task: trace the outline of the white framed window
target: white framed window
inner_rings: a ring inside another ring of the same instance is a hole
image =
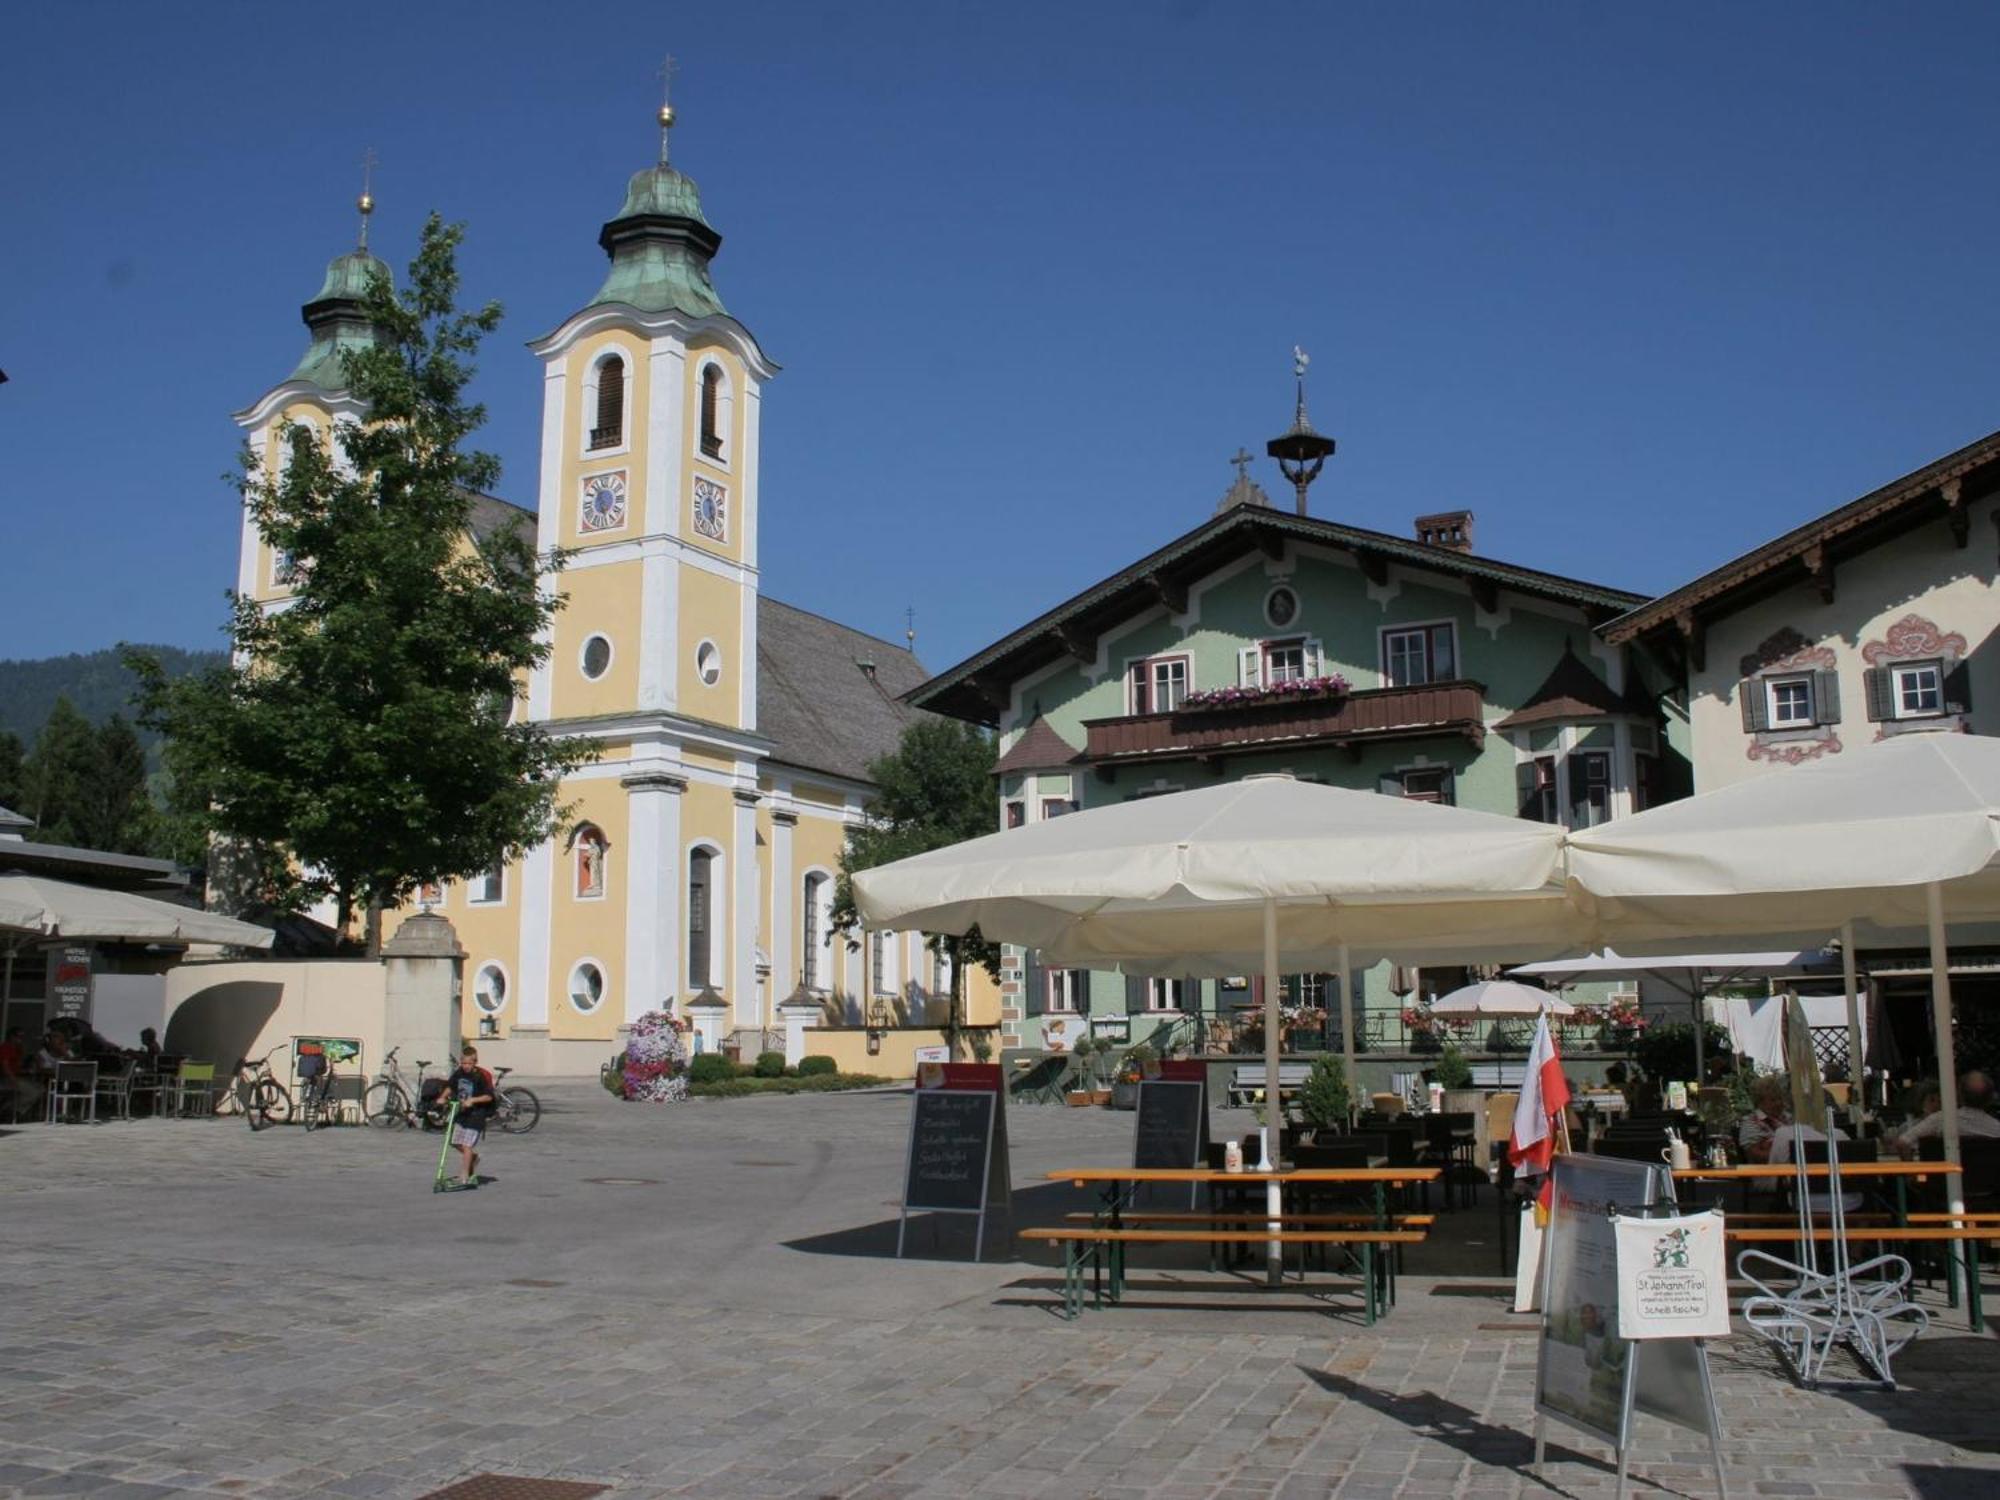
[[[1026,802],[1016,799],[1007,801],[1004,806],[1004,824],[1007,829],[1021,828],[1026,823]]]
[[[1766,678],[1763,683],[1770,727],[1774,729],[1809,728],[1816,724],[1813,677],[1809,674]]]
[[[1190,660],[1185,654],[1150,658],[1132,662],[1128,668],[1128,713],[1141,714],[1170,712],[1179,708],[1190,690],[1191,674]]]
[[[1053,969],[1044,972],[1045,1008],[1049,1013],[1080,1014],[1086,1007],[1087,989],[1086,971],[1071,969]]]
[[[503,861],[496,860],[493,865],[473,876],[467,884],[467,902],[472,905],[491,905],[503,902],[505,893],[505,867]]]
[[[1382,668],[1385,684],[1392,687],[1420,686],[1454,679],[1459,673],[1459,666],[1455,643],[1455,628],[1449,621],[1415,626],[1389,628],[1382,631]]]
[[[729,467],[729,441],[733,426],[733,386],[727,372],[719,362],[711,358],[702,362],[697,374],[698,425],[698,445],[701,458],[709,464],[725,469]]]
[[[1166,978],[1149,978],[1146,982],[1146,1000],[1148,1011],[1179,1011],[1185,1009],[1185,995],[1186,985],[1183,980]]]
[[[1540,755],[1517,766],[1520,783],[1520,817],[1546,824],[1560,823],[1558,795],[1557,760],[1554,755]]]
[[[827,966],[825,956],[831,932],[830,916],[831,882],[825,873],[811,872],[804,877],[802,891],[803,940],[802,944],[801,983],[808,991],[826,989]]]
[[[896,934],[877,929],[869,934],[869,967],[874,994],[891,997],[897,993],[896,952]]]
[[[602,965],[594,959],[587,958],[577,962],[570,972],[567,993],[571,1004],[580,1014],[592,1014],[603,1002],[607,989],[606,975]]]
[[[713,686],[718,683],[722,674],[722,657],[719,647],[711,640],[704,640],[696,647],[695,662],[697,675],[704,685]]]
[[[585,455],[601,455],[626,451],[629,447],[631,420],[630,400],[633,384],[629,377],[631,366],[623,350],[610,349],[591,361],[584,373],[581,410],[583,425],[581,449]]]
[[[579,669],[585,678],[593,681],[601,679],[608,671],[613,659],[613,648],[610,639],[602,634],[593,634],[584,641],[579,653]]]
[[[723,948],[726,907],[723,860],[718,849],[698,845],[689,852],[687,867],[686,916],[687,969],[689,988],[697,990],[719,984],[724,977]]]
[[[1895,717],[1900,719],[1940,716],[1944,711],[1942,663],[1938,660],[1894,665],[1890,670],[1892,682],[1892,703]]]
[[[473,992],[475,1004],[482,1014],[493,1015],[504,1009],[509,989],[506,971],[498,962],[486,962],[479,967],[474,977]]]
[[[1453,775],[1448,767],[1416,767],[1401,771],[1398,775],[1401,787],[1401,796],[1407,800],[1438,803],[1449,805],[1454,801]]]
[[[1574,828],[1589,828],[1607,821],[1611,815],[1612,753],[1606,750],[1580,750],[1571,752],[1567,759],[1570,805],[1569,827]]]
[[[1078,811],[1076,802],[1068,798],[1060,797],[1044,797],[1041,803],[1041,816],[1044,821]]]
[[[1273,685],[1280,682],[1302,680],[1309,675],[1307,668],[1307,650],[1305,642],[1298,638],[1264,643],[1264,657],[1263,680],[1266,685]]]

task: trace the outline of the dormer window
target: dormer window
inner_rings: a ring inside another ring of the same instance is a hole
[[[721,393],[723,375],[719,366],[710,363],[702,371],[700,405],[700,447],[704,456],[714,459],[721,458],[723,444],[720,419]]]
[[[613,355],[602,362],[598,369],[596,421],[590,433],[589,447],[592,451],[622,446],[624,440],[623,425],[625,382],[625,366],[622,357]]]

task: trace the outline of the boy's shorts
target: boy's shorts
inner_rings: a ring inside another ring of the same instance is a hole
[[[454,1125],[452,1133],[452,1146],[476,1150],[483,1137],[483,1128],[463,1125]]]

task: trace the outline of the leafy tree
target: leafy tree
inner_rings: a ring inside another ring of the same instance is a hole
[[[25,802],[25,752],[20,737],[9,731],[0,731],[0,806],[21,813]]]
[[[1314,1060],[1299,1094],[1300,1109],[1306,1121],[1317,1129],[1343,1129],[1352,1123],[1352,1099],[1342,1058],[1323,1053]]]
[[[993,767],[997,753],[991,737],[978,727],[954,720],[924,717],[905,727],[896,752],[872,762],[868,772],[879,790],[866,822],[849,830],[835,884],[831,925],[850,934],[861,926],[850,877],[856,872],[991,833],[994,827]],[[952,993],[946,1031],[956,1056],[968,965],[982,964],[997,978],[1001,950],[974,929],[963,936],[931,935],[928,945],[951,959]]]
[[[98,769],[97,731],[65,696],[57,699],[24,764],[24,806],[17,809],[36,823],[36,837],[45,842],[87,847],[92,819],[88,807],[93,779]]]
[[[256,882],[282,903],[331,893],[344,932],[357,905],[368,911],[367,949],[379,950],[379,912],[430,880],[467,877],[556,833],[568,811],[556,802],[560,777],[592,755],[585,740],[552,738],[539,724],[507,721],[520,678],[548,655],[540,634],[558,604],[539,590],[534,542],[516,525],[469,544],[472,499],[498,479],[493,455],[460,447],[484,420],[484,408],[465,400],[473,353],[501,319],[497,303],[470,313],[457,308],[459,228],[431,215],[404,291],[377,277],[365,301],[378,343],[343,356],[344,379],[369,416],[330,441],[288,423],[276,435],[290,462],[263,466],[246,449],[238,482],[265,542],[291,559],[294,595],[282,611],[237,597],[230,632],[237,662],[170,683],[157,660],[133,651],[145,720],[169,735],[166,763],[182,812],[194,807],[205,832],[248,848]]]

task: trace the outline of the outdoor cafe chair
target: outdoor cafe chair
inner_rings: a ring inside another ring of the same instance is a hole
[[[52,1123],[65,1118],[74,1110],[94,1124],[96,1117],[96,1098],[98,1066],[95,1062],[59,1062],[49,1088],[45,1119]]]
[[[114,1118],[131,1119],[130,1100],[137,1069],[137,1063],[129,1058],[100,1070],[96,1081],[95,1090],[98,1100],[106,1104]]]
[[[168,1082],[171,1092],[171,1113],[178,1117],[189,1113],[191,1104],[198,1106],[200,1113],[207,1113],[210,1109],[215,1088],[216,1065],[212,1062],[184,1061],[175,1077]]]

